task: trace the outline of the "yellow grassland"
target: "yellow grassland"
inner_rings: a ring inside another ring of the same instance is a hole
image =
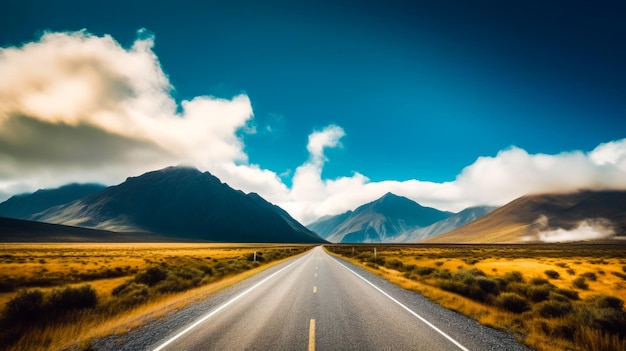
[[[204,260],[208,262],[227,262],[250,255],[255,251],[266,255],[275,250],[299,252],[309,247],[304,245],[218,244],[139,244],[0,244],[0,281],[28,282],[28,286],[18,285],[14,291],[0,293],[0,316],[7,302],[25,289],[37,289],[45,292],[56,288],[89,284],[97,291],[99,305],[104,305],[114,298],[112,290],[132,278],[134,274],[154,265],[173,263],[186,259]],[[73,314],[71,320],[26,329],[17,341],[2,345],[0,349],[11,350],[45,350],[88,349],[92,339],[114,334],[121,334],[187,305],[204,299],[216,292],[272,266],[287,258],[282,258],[262,265],[249,267],[246,271],[226,275],[211,283],[178,293],[158,294],[145,303],[132,308],[111,313],[95,309]],[[81,273],[96,273],[117,268],[125,275],[117,277],[80,281]],[[42,279],[46,277],[58,277],[57,283]],[[30,284],[39,280],[46,283],[41,286]]]
[[[548,279],[555,287],[577,291],[581,299],[573,303],[577,306],[584,304],[587,297],[600,294],[614,296],[626,302],[626,247],[622,245],[597,247],[581,245],[546,245],[430,245],[366,245],[352,246],[348,245],[326,246],[327,252],[337,254],[381,277],[406,289],[415,291],[446,308],[456,311],[472,318],[484,325],[513,332],[520,341],[534,349],[541,351],[556,350],[613,350],[626,349],[626,340],[583,327],[574,340],[546,335],[546,330],[564,323],[564,318],[542,318],[527,312],[520,314],[512,313],[489,304],[476,301],[456,293],[443,290],[438,286],[439,280],[431,275],[410,280],[402,270],[390,267],[389,263],[395,260],[401,261],[404,267],[411,265],[455,272],[463,269],[478,268],[489,278],[503,277],[508,272],[521,272],[526,281],[536,278]],[[582,289],[575,287],[573,280],[590,271],[598,278],[594,281],[587,278],[588,289]],[[545,275],[545,270],[553,270],[559,273],[559,278],[553,279]],[[378,259],[383,258],[386,264],[372,264],[374,247]]]

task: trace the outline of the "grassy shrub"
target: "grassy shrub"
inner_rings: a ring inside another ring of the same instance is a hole
[[[553,270],[548,270],[544,271],[544,273],[545,275],[552,279],[557,279],[561,276],[560,275],[557,271]]]
[[[580,299],[579,295],[577,291],[568,289],[557,288],[553,290],[555,293],[566,297],[571,300],[578,300]]]
[[[510,272],[507,272],[502,278],[505,282],[510,283],[520,283],[524,282],[524,278],[522,273],[518,271],[514,271]]]
[[[533,286],[530,286],[526,292],[526,296],[533,302],[541,302],[547,300],[549,297],[551,290],[550,286],[546,285],[542,285],[536,286],[537,285]]]
[[[585,277],[580,276],[572,281],[573,286],[579,289],[583,290],[587,290],[589,287],[587,282],[586,281]]]
[[[150,295],[149,292],[149,287],[146,285],[141,283],[137,283],[133,281],[130,281],[117,287],[113,289],[112,294],[117,297],[116,304],[118,304],[122,307],[130,307],[138,305],[143,303],[147,301]]]
[[[498,287],[497,281],[486,277],[485,273],[475,268],[469,269],[462,269],[454,273],[449,280],[444,280],[439,282],[439,287],[444,290],[456,293],[470,298],[477,301],[485,302],[489,300],[497,293]]]
[[[167,277],[167,272],[165,268],[160,266],[153,266],[139,273],[135,277],[135,282],[142,284],[148,285],[149,286],[153,286],[163,280]]]
[[[540,316],[547,318],[555,318],[564,316],[572,311],[573,308],[571,303],[568,301],[547,300],[539,303],[535,305],[535,309]]]
[[[385,263],[385,266],[392,269],[398,270],[402,270],[404,266],[403,262],[397,259],[393,259]]]
[[[626,274],[619,272],[611,272],[611,274],[620,278],[624,280],[626,280]]]
[[[42,291],[38,289],[33,290],[22,290],[13,298],[7,302],[5,310],[5,319],[9,321],[18,322],[37,323],[45,313],[44,295]]]
[[[574,318],[577,323],[582,326],[587,326],[594,329],[618,335],[622,337],[626,337],[626,313],[623,309],[623,302],[617,298],[604,295],[595,295],[586,300],[587,303],[580,306],[576,309],[576,314]]]
[[[538,286],[541,285],[552,285],[547,279],[541,278],[533,278],[530,280],[530,284]]]
[[[500,307],[508,311],[515,313],[522,313],[528,311],[531,307],[529,302],[523,297],[517,294],[513,293],[503,293],[498,296],[496,300],[496,304]]]
[[[616,297],[602,294],[598,295],[594,295],[587,300],[593,305],[600,308],[609,308],[617,310],[622,310],[624,306],[624,301]]]
[[[429,267],[417,266],[412,270],[418,275],[423,276],[427,276],[432,274],[436,272],[437,271],[435,268]]]
[[[62,313],[68,311],[78,309],[92,308],[97,306],[98,298],[95,289],[89,285],[84,285],[79,287],[68,287],[61,289],[54,289],[48,298],[48,304],[50,308],[58,313]]]
[[[586,272],[580,275],[580,276],[585,278],[591,281],[596,281],[597,279],[597,275],[593,272]]]

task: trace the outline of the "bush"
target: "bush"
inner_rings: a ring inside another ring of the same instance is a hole
[[[436,271],[436,269],[430,267],[426,267],[416,266],[413,271],[417,274],[421,276],[425,276],[430,275]]]
[[[40,290],[37,289],[33,290],[22,290],[13,298],[7,302],[5,312],[6,319],[10,321],[21,322],[37,322],[44,314],[45,309],[44,300],[44,293]]]
[[[527,291],[526,295],[531,301],[535,302],[539,302],[544,301],[548,299],[551,291],[550,287],[545,285],[541,285],[539,286],[530,286],[528,290]]]
[[[591,296],[588,300],[591,304],[597,307],[602,308],[609,308],[622,311],[624,304],[623,300],[616,297],[602,294],[598,295]]]
[[[578,292],[573,290],[557,288],[553,290],[556,293],[564,296],[571,300],[579,300],[580,298]]]
[[[591,281],[596,281],[597,279],[597,277],[595,273],[593,272],[587,272],[582,274],[581,273],[581,277],[583,277],[590,280]]]
[[[490,294],[496,294],[498,291],[498,283],[497,281],[490,278],[484,277],[477,277],[476,282],[482,291],[483,291]]]
[[[580,276],[572,281],[574,287],[584,290],[588,289],[589,286],[587,285],[585,277]]]
[[[535,285],[551,285],[549,281],[547,279],[541,278],[533,278],[530,280],[530,284]]]
[[[530,310],[530,304],[525,298],[514,293],[503,293],[498,296],[496,301],[497,305],[502,308],[511,312],[516,313],[522,313],[526,311]]]
[[[617,334],[623,337],[626,336],[626,313],[621,309],[617,309],[609,307],[601,307],[608,302],[603,298],[594,296],[589,299],[589,304],[580,306],[576,312],[575,321],[582,326],[587,326],[594,329],[611,333]]]
[[[76,288],[68,287],[61,289],[54,289],[50,294],[48,302],[52,310],[61,313],[71,310],[76,309],[92,308],[97,305],[98,301],[97,293],[93,287],[89,285],[84,285]]]
[[[167,271],[163,267],[159,266],[155,266],[149,268],[144,271],[137,274],[135,278],[135,282],[142,284],[144,284],[149,286],[153,286],[163,280],[167,277]]]
[[[119,297],[117,303],[124,307],[129,307],[137,305],[143,303],[148,300],[149,294],[149,290],[147,285],[130,281],[119,286],[112,290],[112,294]]]
[[[402,269],[404,265],[403,264],[400,260],[394,259],[392,260],[391,260],[386,263],[386,267],[397,270],[401,270]]]
[[[535,307],[540,316],[548,318],[552,318],[561,317],[571,312],[573,307],[569,301],[564,301],[548,300],[537,304]]]
[[[514,271],[510,272],[507,272],[503,277],[504,281],[508,283],[510,283],[514,282],[519,283],[524,282],[524,279],[522,273],[518,271]]]
[[[490,299],[489,295],[497,293],[498,287],[497,281],[486,277],[483,272],[475,268],[470,269],[462,269],[453,274],[449,280],[442,281],[438,284],[441,289],[459,294],[471,298],[471,299],[483,302]]]
[[[560,275],[557,271],[553,270],[548,270],[544,271],[544,273],[545,275],[552,279],[557,279],[561,276]]]

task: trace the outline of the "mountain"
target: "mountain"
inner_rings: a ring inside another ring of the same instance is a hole
[[[412,243],[443,233],[453,230],[484,216],[495,210],[498,207],[484,206],[478,206],[465,209],[449,217],[426,227],[417,229],[403,233],[391,241],[397,243]]]
[[[256,194],[247,194],[233,189],[209,173],[186,167],[170,167],[157,171],[149,172],[137,177],[131,177],[119,185],[110,187],[67,204],[56,206],[35,215],[30,218],[37,221],[127,232],[146,232],[166,235],[174,238],[223,242],[263,242],[316,243],[325,242],[321,238],[299,224],[285,212],[264,200]]]
[[[0,216],[4,217],[20,219],[26,219],[34,215],[51,207],[68,203],[83,197],[100,191],[106,188],[104,185],[96,184],[70,184],[54,189],[41,189],[33,193],[16,195],[1,203],[0,204]]]
[[[173,239],[158,235],[142,233],[122,233],[54,224],[0,217],[0,242],[8,242],[12,243],[19,242],[43,242],[47,243],[54,242],[111,242],[115,243],[126,242],[172,242]]]
[[[333,242],[350,243],[373,242],[386,242],[407,231],[427,226],[449,217],[451,213],[437,210],[433,208],[424,207],[405,197],[395,195],[389,192],[377,200],[359,207],[355,210],[335,216],[326,216],[307,226],[311,230],[315,231],[327,240]]]
[[[626,239],[626,191],[620,190],[604,190],[600,191],[582,190],[577,192],[562,194],[540,194],[523,196],[477,220],[450,232],[426,239],[420,242],[455,243],[505,243],[575,241],[611,238]]]

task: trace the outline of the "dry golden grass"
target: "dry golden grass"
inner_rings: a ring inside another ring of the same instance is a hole
[[[211,294],[246,278],[281,261],[286,257],[306,251],[310,246],[298,245],[207,244],[2,244],[0,250],[0,282],[4,282],[1,288],[6,291],[0,294],[0,314],[4,330],[0,330],[0,350],[44,350],[81,349],[88,348],[90,340],[112,334],[120,334],[186,305],[206,298]],[[24,289],[42,291],[46,297],[55,289],[83,286],[86,282],[97,292],[98,302],[96,307],[64,313],[55,319],[32,323],[18,328],[16,322],[6,318],[7,302],[24,292]],[[114,289],[134,281],[150,267],[161,267],[167,269],[168,279],[176,274],[202,273],[202,280],[196,279],[193,284],[179,277],[174,282],[187,283],[181,291],[159,289],[160,285],[143,286],[150,292],[144,302],[128,305],[117,301],[125,297],[112,294]],[[249,261],[256,250],[262,263]],[[198,267],[207,269],[205,273],[198,271]]]
[[[339,245],[325,246],[329,252],[341,255],[371,272],[405,288],[418,292],[444,307],[457,311],[491,327],[511,331],[525,344],[537,350],[626,350],[625,330],[609,333],[588,319],[597,318],[601,323],[610,320],[612,327],[626,324],[626,313],[621,306],[620,311],[602,309],[593,304],[598,295],[611,296],[626,301],[626,245],[439,245],[424,245]],[[544,292],[545,296],[534,299],[527,298],[527,310],[516,313],[508,310],[499,304],[504,293],[514,292],[522,296],[534,289]],[[570,308],[560,316],[546,315],[541,309],[545,304],[564,302]],[[473,290],[465,288],[479,280],[486,285],[488,293],[477,288]],[[520,273],[524,281],[510,284],[507,280],[516,272]],[[574,280],[583,278],[587,288],[578,288]],[[567,299],[560,294],[578,294],[580,299]],[[376,257],[372,254],[376,247]]]

